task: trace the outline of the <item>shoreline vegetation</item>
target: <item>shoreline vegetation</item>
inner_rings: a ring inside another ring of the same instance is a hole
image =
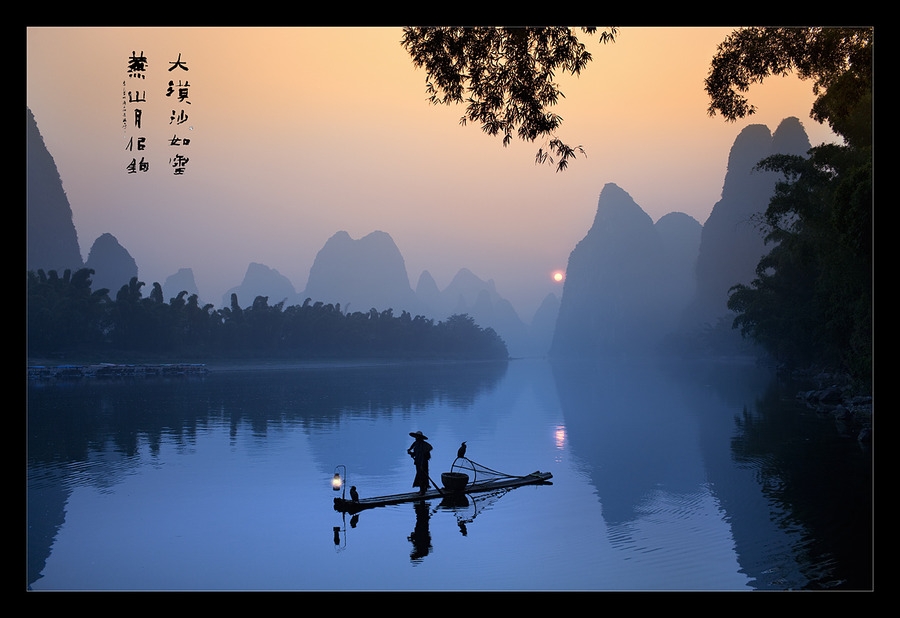
[[[339,306],[306,299],[301,305],[268,304],[268,297],[258,295],[250,306],[241,307],[236,294],[231,295],[231,306],[216,310],[212,305],[200,305],[196,294],[186,297],[187,291],[165,302],[160,283],[154,283],[150,296],[144,297],[141,290],[145,284],[134,277],[111,299],[108,288],[92,289],[92,269],[84,268],[74,271],[27,271],[28,293],[26,324],[26,355],[45,358],[108,357],[104,362],[117,361],[116,357],[182,357],[181,362],[202,357],[213,359],[241,358],[328,359],[363,358],[407,358],[411,360],[455,359],[462,360],[496,360],[509,358],[508,346],[493,328],[481,328],[469,314],[454,314],[440,321],[403,311],[394,316],[393,309],[346,312]]]
[[[30,378],[46,378],[67,377],[66,370],[69,369],[68,377],[147,375],[159,375],[183,373],[201,374],[211,372],[275,370],[329,369],[434,364],[461,364],[506,362],[513,359],[484,360],[444,359],[370,358],[319,359],[262,358],[218,358],[201,360],[195,359],[145,358],[117,357],[100,359],[89,357],[55,358],[29,357],[26,361],[26,370]]]

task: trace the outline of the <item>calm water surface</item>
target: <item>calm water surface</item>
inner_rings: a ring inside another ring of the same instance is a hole
[[[854,439],[839,435],[832,420],[795,406],[761,369],[741,365],[664,367],[657,363],[550,364],[537,359],[498,364],[440,364],[213,371],[203,377],[75,380],[32,383],[28,389],[28,520],[27,585],[33,590],[695,590],[869,589],[872,585],[871,457]],[[472,461],[509,474],[550,471],[553,484],[472,496],[464,506],[444,506],[438,500],[370,509],[354,517],[334,511],[330,479],[339,465],[364,497],[410,491],[414,474],[407,450],[414,430],[422,430],[434,446],[431,478],[449,470],[462,440]]]

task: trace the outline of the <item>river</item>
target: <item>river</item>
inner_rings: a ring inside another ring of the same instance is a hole
[[[666,363],[657,361],[562,363],[526,359],[500,363],[445,363],[213,368],[205,375],[30,380],[27,389],[27,588],[36,591],[171,591],[175,590],[334,591],[655,591],[865,590],[873,587],[872,464],[870,449],[838,431],[833,420],[805,408],[763,368],[741,363]],[[334,510],[331,479],[337,471],[365,497],[412,491],[413,467],[406,450],[419,429],[433,446],[430,476],[440,485],[440,473],[450,469],[464,440],[470,461],[512,475],[549,471],[553,482],[472,496],[462,505],[447,505],[437,500],[373,508],[352,516]]]

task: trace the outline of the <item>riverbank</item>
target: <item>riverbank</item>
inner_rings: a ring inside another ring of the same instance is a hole
[[[107,359],[101,362],[95,359],[75,358],[65,360],[38,358],[27,360],[26,373],[32,378],[117,377],[152,375],[200,375],[208,372],[319,369],[352,368],[401,365],[413,363],[417,365],[434,364],[487,362],[492,363],[501,361],[419,360],[370,358],[348,359],[312,359],[302,360],[271,358],[255,358],[211,359],[201,362],[142,357],[138,359]]]
[[[168,363],[160,364],[125,364],[101,363],[95,364],[73,365],[69,364],[61,365],[28,365],[27,370],[27,377],[31,380],[44,380],[90,378],[142,377],[159,376],[204,375],[208,370],[204,364]]]
[[[871,443],[873,426],[873,399],[871,393],[863,390],[856,386],[848,375],[823,371],[793,372],[792,378],[806,383],[809,387],[797,392],[797,398],[807,406],[820,414],[833,416],[840,433],[854,438],[865,444]]]

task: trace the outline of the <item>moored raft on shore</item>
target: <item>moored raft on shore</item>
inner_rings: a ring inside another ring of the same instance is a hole
[[[38,380],[92,378],[138,377],[157,376],[202,375],[207,373],[207,368],[205,364],[180,363],[170,364],[120,364],[102,363],[86,365],[61,365],[53,366],[37,365],[28,367],[28,378]]]

